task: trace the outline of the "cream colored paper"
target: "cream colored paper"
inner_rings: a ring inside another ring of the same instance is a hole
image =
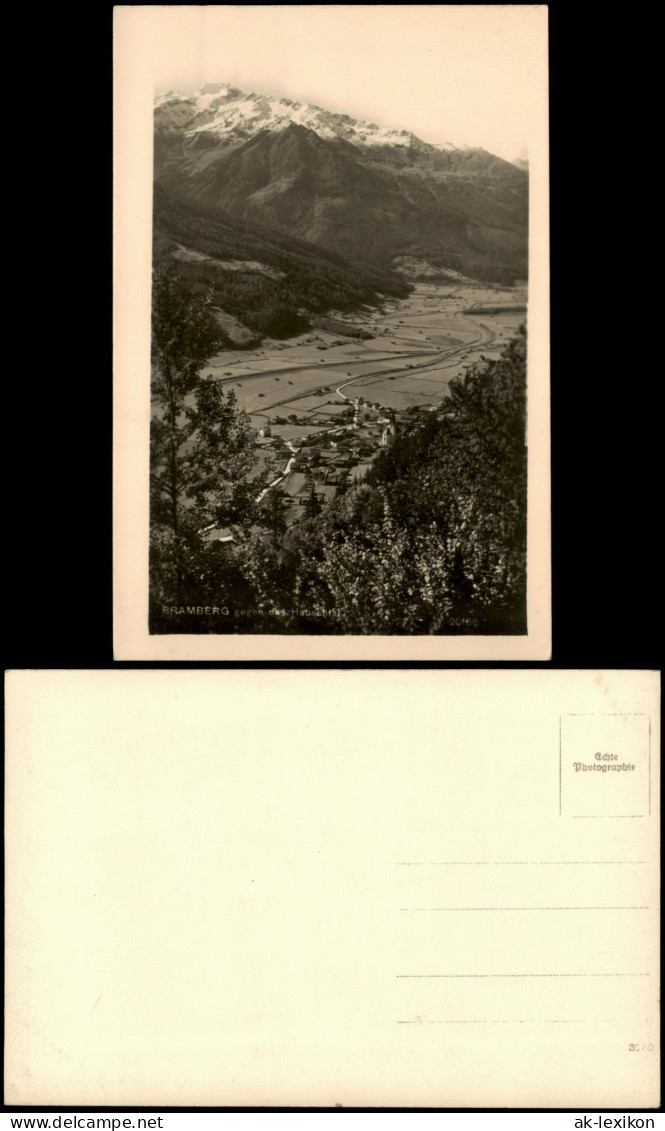
[[[7,1102],[14,1104],[456,1106],[626,1108],[658,1104],[658,676],[645,672],[462,671],[12,671],[7,679]],[[574,770],[575,762],[635,770]]]
[[[498,84],[509,66],[511,101],[496,118],[520,117],[529,158],[530,194],[528,392],[528,442],[529,446],[527,636],[411,636],[150,635],[148,631],[148,546],[150,322],[153,99],[167,62],[183,61],[175,86],[191,84],[191,74],[205,68],[218,80],[220,68],[234,70],[233,37],[221,33],[220,14],[235,6],[115,6],[114,204],[115,256],[114,283],[114,654],[117,659],[190,660],[439,660],[543,660],[551,655],[549,348],[549,267],[547,6],[388,5],[382,22],[381,6],[341,5],[334,8],[345,28],[343,49],[322,57],[339,73],[338,98],[342,99],[351,74],[356,80],[371,53],[374,68],[382,55],[382,23],[403,21],[399,58],[385,54],[390,84],[399,89],[413,36],[431,43],[431,75],[445,75],[453,64],[460,79],[454,90],[455,114],[464,104],[467,131],[478,117],[478,105],[470,94],[469,79],[491,93],[482,101],[496,108]],[[300,54],[305,61],[330,40],[329,14],[333,5],[242,7],[242,19],[252,27],[257,43],[257,68],[265,70],[267,52],[285,81],[290,80],[290,61]],[[431,82],[423,84],[421,97],[445,108]],[[451,34],[459,46],[443,68],[440,56]],[[299,15],[284,27],[279,14],[290,9]],[[375,112],[380,119],[382,105],[379,97]],[[484,147],[494,151],[490,136]]]

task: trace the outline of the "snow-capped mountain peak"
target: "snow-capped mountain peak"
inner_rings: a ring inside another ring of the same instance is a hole
[[[220,140],[246,139],[262,130],[278,132],[294,123],[311,130],[324,139],[339,138],[356,144],[376,146],[386,145],[427,150],[430,146],[408,130],[383,127],[375,123],[356,120],[347,115],[334,113],[314,104],[269,96],[254,92],[246,93],[227,83],[209,83],[194,93],[169,92],[155,98],[156,126],[161,122],[167,128],[175,122],[187,137],[206,133]],[[450,150],[456,147],[451,143],[441,143],[430,147],[441,150]]]

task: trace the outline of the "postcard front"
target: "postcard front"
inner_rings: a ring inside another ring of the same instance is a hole
[[[116,7],[115,62],[115,388],[115,656],[120,658],[548,659],[550,649],[547,10],[544,6],[279,6]]]

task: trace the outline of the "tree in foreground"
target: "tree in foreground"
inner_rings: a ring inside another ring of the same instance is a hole
[[[200,370],[222,344],[209,299],[184,292],[172,267],[156,275],[153,293],[153,416],[151,427],[151,588],[159,602],[182,604],[209,569],[208,557],[213,550],[205,540],[206,529],[235,522],[249,524],[254,513],[256,485],[247,483],[247,475],[254,462],[254,434],[248,418],[239,412],[233,390],[226,395],[218,383],[201,379]]]

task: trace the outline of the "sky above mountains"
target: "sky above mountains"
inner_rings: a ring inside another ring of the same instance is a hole
[[[231,83],[244,90],[311,102],[327,109],[383,125],[411,130],[425,141],[480,146],[510,161],[525,152],[547,123],[547,10],[545,6],[312,5],[238,6],[120,7],[140,29],[143,47],[138,65],[152,70],[153,92],[194,91],[209,82]]]

